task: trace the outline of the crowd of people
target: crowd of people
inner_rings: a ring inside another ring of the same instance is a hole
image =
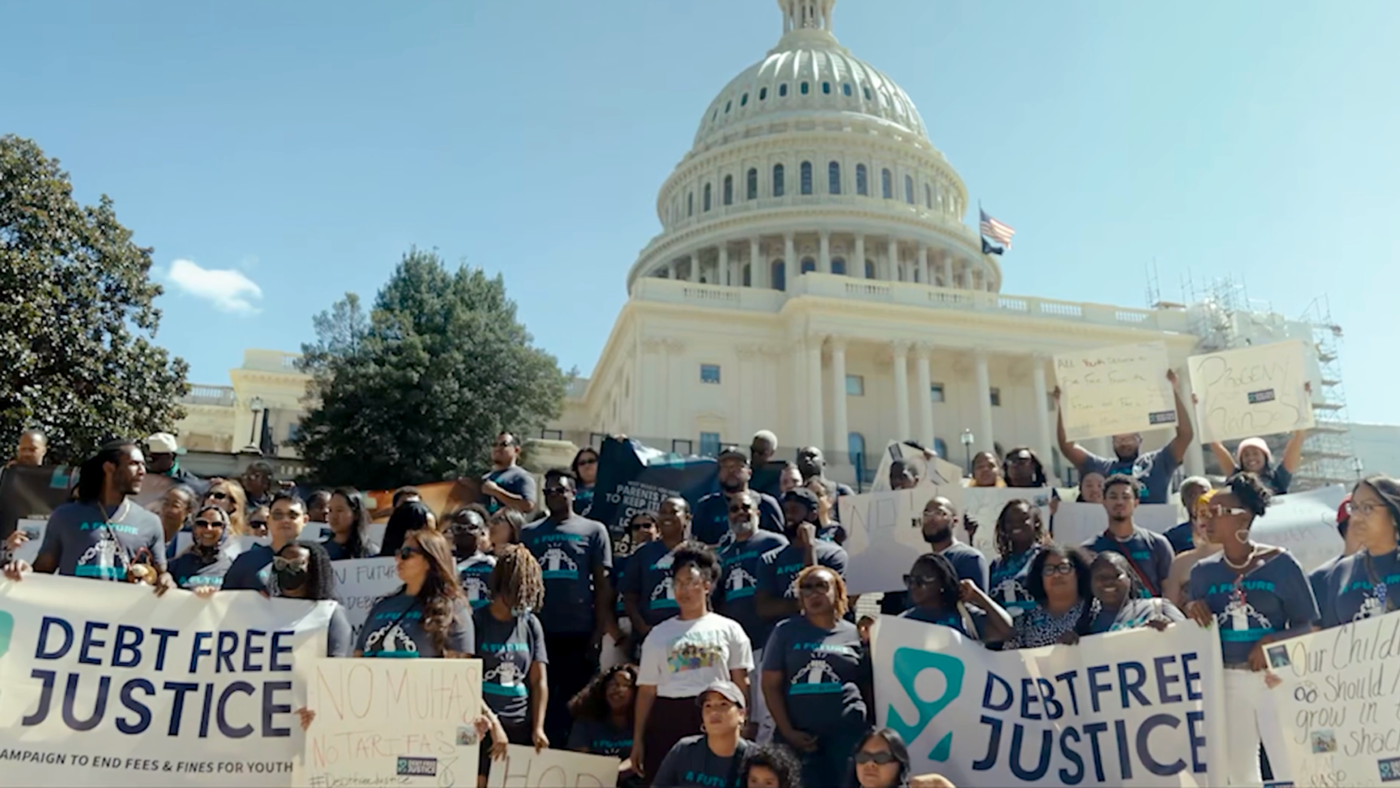
[[[775,464],[776,437],[758,433],[747,452],[728,448],[717,457],[718,490],[693,502],[676,495],[632,517],[621,534],[590,518],[600,454],[586,447],[567,468],[547,471],[537,492],[535,478],[519,466],[520,440],[506,432],[496,440],[480,500],[448,512],[432,512],[412,487],[398,490],[380,545],[369,539],[370,505],[353,489],[317,490],[303,500],[256,466],[240,479],[195,479],[182,472],[172,436],[109,443],[81,467],[72,502],[53,511],[35,561],[8,560],[4,572],[15,581],[32,571],[151,584],[159,595],[177,587],[205,596],[241,592],[310,600],[335,599],[333,561],[393,555],[402,587],[375,603],[357,637],[339,608],[327,632],[327,657],[476,658],[483,662],[480,783],[508,743],[621,758],[619,785],[791,788],[840,785],[867,788],[949,785],[938,775],[915,775],[899,734],[875,727],[868,617],[858,617],[844,580],[848,559],[836,501],[852,490],[827,478],[821,450],[805,447],[777,473],[771,490],[752,488],[755,470]],[[1221,639],[1230,722],[1223,748],[1231,785],[1257,784],[1266,768],[1254,715],[1265,689],[1266,644],[1397,608],[1386,589],[1400,587],[1400,482],[1379,476],[1358,483],[1337,515],[1347,550],[1309,576],[1286,549],[1255,542],[1250,531],[1275,495],[1286,492],[1299,456],[1297,438],[1277,465],[1263,440],[1246,440],[1230,455],[1223,485],[1195,476],[1178,485],[1187,520],[1163,536],[1136,524],[1140,504],[1166,502],[1193,433],[1180,396],[1178,430],[1169,445],[1143,453],[1141,435],[1115,436],[1113,458],[1097,457],[1059,433],[1060,452],[1080,470],[1079,501],[1103,505],[1109,527],[1081,546],[1060,544],[1031,496],[1007,502],[994,523],[995,559],[957,540],[955,525],[976,529],[947,497],[931,498],[918,524],[929,551],[913,557],[901,592],[882,595],[880,612],[952,629],[995,650],[1076,644],[1086,636],[1123,629],[1215,626]],[[1034,450],[976,457],[967,485],[1036,489],[1051,484]],[[178,479],[154,514],[131,502],[149,473]],[[892,463],[890,481],[895,490],[918,485],[928,469],[917,457]],[[228,539],[263,534],[270,542],[227,558]],[[33,432],[24,434],[16,462],[43,463]],[[308,522],[323,522],[322,539],[303,539]],[[29,537],[18,529],[4,543],[12,551]],[[302,709],[302,724],[314,725],[315,709]]]

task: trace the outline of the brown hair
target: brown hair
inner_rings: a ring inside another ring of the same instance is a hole
[[[238,481],[230,479],[222,479],[210,485],[198,503],[202,506],[211,492],[221,488],[235,501],[233,511],[228,513],[229,517],[228,529],[231,537],[247,536],[251,533],[247,524],[247,495],[242,485]]]
[[[439,651],[447,652],[447,636],[460,614],[460,607],[465,601],[465,595],[460,584],[450,543],[442,533],[428,529],[418,529],[406,534],[404,540],[415,539],[428,565],[428,572],[418,595],[424,609],[422,627],[432,638]]]
[[[509,544],[496,553],[496,563],[489,577],[488,583],[493,599],[502,599],[508,596],[514,598],[514,606],[526,608],[531,611],[542,610],[545,592],[540,565],[528,548],[520,544]]]

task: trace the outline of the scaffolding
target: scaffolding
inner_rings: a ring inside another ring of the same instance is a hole
[[[1304,446],[1303,462],[1295,476],[1300,488],[1349,483],[1360,473],[1359,462],[1354,452],[1341,369],[1339,347],[1343,334],[1341,327],[1333,321],[1328,298],[1323,294],[1312,301],[1300,319],[1312,328],[1312,347],[1317,365],[1317,377],[1312,399],[1316,424]]]

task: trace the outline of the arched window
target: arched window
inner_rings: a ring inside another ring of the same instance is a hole
[[[749,93],[744,93],[741,98],[740,107],[746,106]]]
[[[816,270],[816,263],[814,259],[810,257],[806,257],[802,259],[800,266],[801,273],[812,272]]]
[[[882,195],[884,199],[893,199],[892,184],[892,174],[890,169],[886,168],[882,170]]]
[[[756,199],[758,195],[758,173],[756,168],[749,168],[746,179],[746,198],[750,200]]]
[[[866,101],[871,101],[872,99],[870,88],[867,86],[863,86],[863,94]]]
[[[822,84],[822,90],[823,94],[831,94],[831,87],[830,82],[825,82],[825,80]]]
[[[802,95],[807,95],[809,92],[809,83],[805,81],[800,84],[800,91]]]
[[[772,288],[781,291],[785,291],[786,287],[785,276],[785,265],[783,260],[777,260],[770,265]]]
[[[829,163],[829,178],[828,191],[830,194],[837,195],[841,194],[841,174],[839,162],[833,161]]]
[[[852,86],[848,83],[843,83],[843,94],[849,98],[852,94]]]
[[[726,175],[723,182],[723,204],[728,206],[733,204],[733,179],[732,175]]]
[[[857,194],[863,196],[868,196],[869,192],[868,183],[868,174],[866,165],[862,164],[858,164],[856,170],[856,186]]]
[[[764,87],[760,89],[759,100],[762,101],[766,100],[767,93],[767,89],[768,88]]]
[[[702,205],[702,209],[705,213],[711,210],[711,185],[708,183],[704,185]]]
[[[728,114],[732,107],[732,99],[727,102],[725,108],[725,113]]]
[[[915,204],[914,187],[914,182],[912,176],[906,174],[905,179],[905,198],[907,203],[911,205]]]
[[[865,278],[872,280],[876,278],[876,270],[873,261],[867,260],[865,263]]]
[[[832,274],[845,275],[846,273],[846,260],[842,257],[834,257],[831,262]]]
[[[742,270],[742,285],[745,287],[752,287],[752,267],[750,263],[744,263]]]
[[[779,97],[786,97],[788,92],[786,83],[784,83],[779,86]]]
[[[810,162],[802,162],[800,166],[800,180],[801,194],[805,195],[809,195],[813,193],[812,174],[812,167]]]
[[[773,166],[772,189],[772,196],[779,197],[783,196],[785,192],[784,177],[784,168],[782,164],[778,164]]]
[[[687,196],[687,216],[689,217],[693,216],[694,201],[693,196],[694,198],[693,192],[689,192]]]
[[[864,435],[858,432],[850,432],[848,436],[848,450],[850,462],[855,466],[863,478],[867,472],[865,465],[869,463],[866,454],[866,445]],[[868,472],[873,475],[875,468],[869,468]]]
[[[925,187],[926,207],[931,210],[933,207],[932,186],[926,183]]]

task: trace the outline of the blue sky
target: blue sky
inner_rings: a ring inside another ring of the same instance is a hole
[[[688,148],[705,106],[730,78],[764,55],[781,31],[774,0],[418,0],[414,2],[58,0],[9,5],[0,67],[13,74],[0,107],[0,130],[33,138],[71,172],[80,200],[112,195],[120,218],[155,255],[167,288],[160,341],[191,362],[194,382],[223,383],[247,346],[295,350],[311,336],[311,317],[350,289],[370,298],[411,244],[503,274],[525,323],[563,365],[589,373],[625,294],[625,273],[657,229],[655,191]],[[1388,325],[1396,284],[1400,103],[1394,100],[1400,55],[1382,32],[1400,30],[1400,3],[1384,0],[1324,2],[1007,2],[1003,0],[840,0],[834,30],[845,45],[899,82],[919,107],[935,143],[962,175],[972,197],[1018,230],[1014,251],[1003,260],[1006,292],[1135,306],[1147,303],[1148,271],[1155,259],[1163,298],[1181,301],[1183,280],[1234,274],[1260,303],[1297,316],[1321,293],[1346,331],[1344,371],[1352,419],[1395,422],[1390,394],[1399,382]]]

